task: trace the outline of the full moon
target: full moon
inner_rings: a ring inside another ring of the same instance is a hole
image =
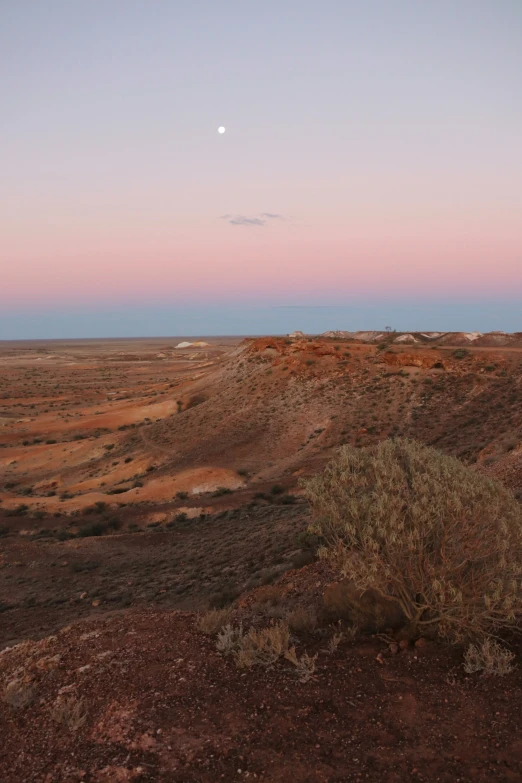
[[[218,129],[218,133],[220,134],[224,134],[226,129],[225,128],[224,126],[219,126]]]

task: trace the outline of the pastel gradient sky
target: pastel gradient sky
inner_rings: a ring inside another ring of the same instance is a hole
[[[398,328],[522,329],[522,0],[208,0],[2,0],[0,10],[0,338],[249,333],[336,328],[381,328],[390,321]]]

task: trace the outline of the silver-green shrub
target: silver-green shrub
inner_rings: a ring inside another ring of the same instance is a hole
[[[343,576],[350,579],[360,591],[373,589],[398,603],[410,624],[421,633],[432,631],[455,642],[487,636],[503,627],[514,627],[522,617],[522,510],[512,494],[499,483],[482,476],[455,459],[414,441],[394,439],[366,448],[342,447],[322,474],[302,482],[314,510],[313,531],[326,541],[321,554],[334,558]]]

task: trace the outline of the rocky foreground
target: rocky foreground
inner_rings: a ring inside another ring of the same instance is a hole
[[[0,706],[0,779],[5,783],[96,781],[170,781],[178,783],[255,780],[269,782],[322,783],[328,781],[520,781],[522,777],[522,740],[519,729],[522,676],[520,669],[502,679],[464,674],[461,653],[430,642],[403,643],[399,649],[376,637],[363,637],[354,642],[343,641],[333,651],[327,635],[317,633],[297,640],[297,653],[317,654],[315,673],[308,682],[300,682],[291,663],[283,659],[270,668],[238,669],[232,657],[217,653],[214,638],[198,631],[194,614],[150,612],[111,616],[74,625],[47,639],[24,643],[0,654],[0,678],[5,699]]]

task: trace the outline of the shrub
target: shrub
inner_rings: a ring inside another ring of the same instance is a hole
[[[100,522],[96,522],[79,528],[78,533],[78,537],[94,537],[101,536],[106,531],[107,527],[106,523]]]
[[[274,625],[258,630],[252,628],[241,638],[236,655],[236,663],[239,668],[250,668],[254,666],[269,667],[279,659],[288,650],[289,640],[289,630],[286,623],[280,622]]]
[[[297,607],[285,617],[290,629],[295,633],[306,632],[310,632],[314,630],[317,624],[317,617],[315,611],[306,607]]]
[[[308,550],[298,552],[292,556],[291,560],[292,568],[295,569],[300,569],[314,562],[316,558],[313,552]]]
[[[189,495],[189,493],[185,491],[180,491],[176,492],[176,498],[183,500],[187,499]]]
[[[51,716],[53,720],[69,729],[71,731],[77,731],[83,726],[86,721],[87,715],[84,706],[83,700],[76,698],[73,694],[69,695],[59,696],[51,711]]]
[[[197,406],[205,402],[206,401],[206,397],[202,394],[197,394],[192,396],[189,400],[186,405],[186,409],[189,409]]]
[[[225,487],[219,487],[211,494],[215,497],[217,497],[232,493],[232,489]]]
[[[59,530],[56,534],[56,539],[59,541],[65,541],[75,537],[74,536],[74,535],[62,529],[63,530]]]
[[[281,587],[274,585],[268,585],[268,584],[258,588],[254,596],[257,604],[266,604],[274,606],[282,599],[283,591]]]
[[[522,510],[511,493],[500,484],[474,472],[455,459],[413,441],[397,439],[360,449],[344,446],[321,475],[303,482],[315,512],[314,530],[327,541],[322,554],[333,557],[343,574],[362,592],[369,590],[397,603],[413,630],[425,633],[431,630],[452,641],[485,636],[497,629],[515,625],[522,612]]]
[[[465,349],[458,349],[454,351],[453,352],[453,357],[458,360],[464,359],[465,358],[469,355],[469,351]]]
[[[197,623],[198,629],[205,634],[212,635],[216,634],[227,622],[230,617],[231,611],[231,607],[220,609],[213,609],[203,614],[198,616]]]
[[[310,656],[305,652],[299,659],[296,653],[295,647],[292,647],[284,653],[284,657],[296,667],[296,672],[299,682],[306,683],[314,676],[317,654]]]
[[[464,655],[464,671],[469,674],[481,671],[486,675],[504,675],[510,673],[513,669],[512,662],[515,656],[512,652],[500,646],[496,640],[487,637],[481,644],[470,644]]]
[[[343,631],[341,631],[332,635],[328,641],[327,646],[324,650],[329,656],[335,653],[344,637]]]
[[[29,683],[19,679],[14,679],[6,685],[3,695],[3,701],[16,709],[22,709],[30,704],[34,698],[34,687]]]
[[[217,636],[216,647],[217,651],[222,653],[225,655],[229,655],[237,651],[241,643],[243,636],[243,630],[241,625],[236,628],[229,624],[227,624],[220,629]]]
[[[272,495],[279,495],[284,493],[284,488],[280,485],[275,484],[277,485],[273,485],[270,491]]]
[[[14,509],[6,509],[4,513],[6,517],[7,516],[22,516],[26,515],[29,508],[29,506],[25,504],[20,504]]]

